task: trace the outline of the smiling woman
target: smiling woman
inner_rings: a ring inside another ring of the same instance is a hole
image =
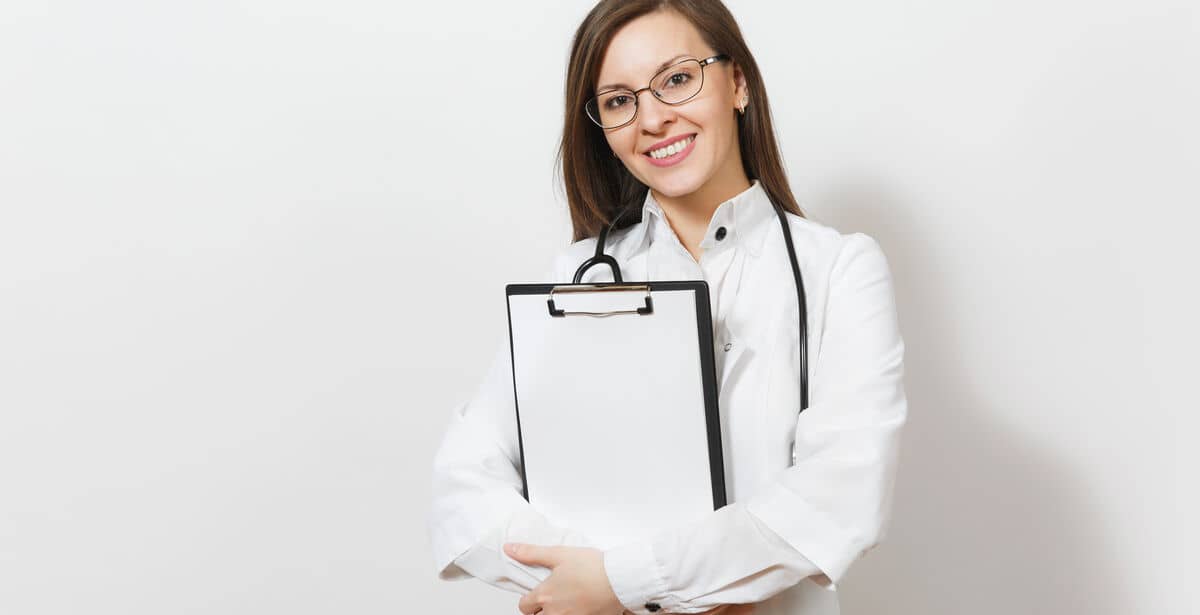
[[[478,394],[457,408],[435,461],[430,529],[439,575],[445,579],[473,577],[522,594],[518,606],[525,615],[615,615],[620,612],[788,615],[837,615],[837,585],[854,561],[882,540],[889,515],[900,433],[908,412],[902,381],[904,349],[897,320],[889,266],[878,244],[866,234],[844,234],[804,218],[792,194],[775,140],[764,82],[733,17],[719,0],[603,0],[587,15],[574,37],[567,74],[565,120],[559,152],[575,240],[556,256],[547,278],[603,284],[604,269],[574,267],[605,246],[623,271],[640,280],[703,280],[710,286],[727,504],[696,523],[603,551],[592,547],[589,538],[546,518],[523,499],[509,348],[502,345]]]
[[[650,0],[626,2],[601,2],[583,21],[575,36],[568,66],[563,132],[559,153],[576,241],[593,236],[626,205],[643,201],[647,186],[654,188],[668,214],[677,213],[683,226],[698,226],[698,220],[685,212],[714,209],[721,195],[735,194],[749,186],[749,177],[757,178],[774,201],[790,213],[803,215],[787,182],[774,131],[764,81],[733,17],[721,2],[678,2]],[[597,100],[619,102],[625,114],[600,123],[588,110],[597,108]],[[651,152],[684,138],[694,139],[686,152]],[[618,228],[638,220],[619,221]]]

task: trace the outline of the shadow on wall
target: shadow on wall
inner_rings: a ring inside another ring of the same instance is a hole
[[[856,177],[833,183],[813,199],[825,213],[819,220],[844,232],[861,231],[876,238],[886,252],[895,282],[899,316],[906,347],[906,388],[910,410],[902,445],[891,526],[882,544],[867,554],[853,567],[841,589],[842,615],[987,615],[1087,613],[1091,615],[1126,615],[1137,612],[1131,591],[1116,574],[1115,554],[1085,487],[1055,455],[994,420],[1006,411],[971,390],[973,380],[1000,377],[971,374],[972,362],[956,342],[963,334],[945,274],[954,259],[936,253],[936,238],[917,217],[921,205],[878,182]],[[988,284],[987,272],[980,272],[979,283]]]

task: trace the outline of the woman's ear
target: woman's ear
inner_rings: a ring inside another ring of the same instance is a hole
[[[749,102],[748,100],[749,94],[748,85],[744,73],[739,65],[735,64],[733,66],[734,94],[734,104],[735,108],[748,106]]]

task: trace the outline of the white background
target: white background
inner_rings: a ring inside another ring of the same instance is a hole
[[[503,284],[535,278],[569,237],[565,203],[553,176],[568,42],[591,1],[434,3],[347,1],[74,2],[6,0],[0,7],[0,611],[7,614],[514,613],[517,597],[476,582],[437,582],[425,532],[431,458],[453,405],[472,394],[503,331]],[[762,68],[794,190],[815,220],[878,238],[893,265],[907,355],[910,410],[891,535],[854,567],[841,595],[847,615],[1195,613],[1196,501],[1196,454],[1184,450],[1196,436],[1196,262],[1200,16],[1189,0],[772,3],[729,2]]]

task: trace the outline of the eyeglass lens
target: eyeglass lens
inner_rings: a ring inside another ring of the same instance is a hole
[[[699,60],[687,60],[664,69],[653,77],[649,85],[658,98],[667,104],[678,104],[696,95],[702,87],[703,75]],[[602,93],[589,101],[587,111],[590,116],[605,128],[619,126],[633,119],[637,109],[637,102],[633,92],[626,89],[617,89]]]

